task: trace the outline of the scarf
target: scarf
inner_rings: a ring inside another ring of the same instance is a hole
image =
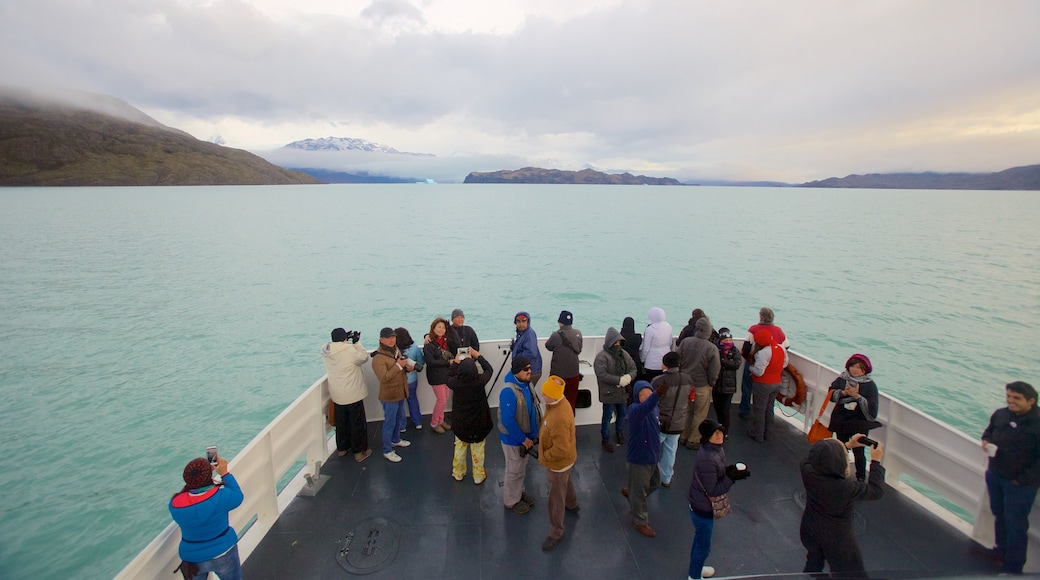
[[[867,373],[859,377],[854,377],[846,370],[841,373],[840,378],[849,381],[859,384],[867,383],[872,381],[871,374]]]
[[[448,349],[447,341],[446,336],[440,336],[435,338],[436,343],[441,349],[446,350]]]

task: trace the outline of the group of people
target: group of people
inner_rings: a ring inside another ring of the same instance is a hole
[[[727,464],[723,447],[732,426],[729,409],[739,383],[741,390],[740,417],[751,422],[747,435],[756,441],[769,441],[772,433],[773,406],[787,362],[788,339],[768,308],[761,308],[759,322],[749,328],[742,352],[736,349],[729,328],[714,329],[707,315],[698,308],[673,342],[663,309],[651,308],[645,332],[635,334],[633,318],[625,318],[621,332],[609,327],[593,365],[603,410],[601,426],[602,447],[607,453],[626,443],[627,479],[620,492],[628,499],[634,528],[649,538],[657,536],[647,514],[647,497],[660,487],[671,485],[678,446],[697,451],[687,498],[695,533],[689,560],[689,578],[711,577],[715,570],[707,564],[715,521],[727,512],[721,502],[735,482],[751,476],[744,464]],[[452,478],[462,482],[471,463],[473,483],[481,485],[487,478],[484,462],[486,438],[495,427],[485,391],[494,373],[461,309],[454,310],[450,321],[436,317],[419,347],[405,328],[382,328],[377,349],[370,353],[361,346],[358,332],[336,328],[322,350],[332,402],[338,456],[352,455],[358,463],[370,457],[364,402],[368,392],[361,368],[371,363],[385,417],[381,430],[383,457],[392,464],[403,460],[395,451],[411,444],[401,437],[409,421],[417,431],[424,427],[417,396],[418,372],[425,370],[436,399],[429,428],[440,434],[455,430]],[[536,501],[524,488],[528,459],[532,455],[547,469],[549,533],[541,548],[550,552],[564,539],[566,513],[581,510],[571,476],[577,457],[575,420],[582,338],[569,311],[560,312],[557,329],[544,345],[552,354],[549,376],[539,390],[542,361],[529,313],[517,312],[510,368],[500,392],[497,423],[504,460],[503,501],[505,508],[521,516],[530,512]],[[841,375],[831,383],[827,399],[834,403],[829,428],[837,436],[816,442],[800,465],[807,498],[799,535],[807,551],[805,572],[858,573],[865,569],[852,526],[852,502],[883,497],[883,446],[864,437],[881,424],[877,420],[879,397],[868,356],[856,353],[849,358]],[[1024,382],[1006,385],[1006,407],[995,412],[981,439],[990,458],[986,481],[995,522],[996,546],[986,552],[1010,573],[1022,573],[1025,557],[1029,513],[1040,485],[1040,420],[1036,390]],[[224,578],[241,578],[234,530],[228,524],[228,512],[242,503],[243,495],[223,458],[191,460],[184,470],[185,487],[170,500],[170,512],[182,529],[181,571],[186,578],[212,570]],[[446,422],[444,412],[450,391],[454,393],[452,425]],[[855,477],[849,477],[848,452],[854,457]],[[744,380],[736,376],[743,361]]]

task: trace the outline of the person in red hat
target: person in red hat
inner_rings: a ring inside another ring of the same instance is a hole
[[[782,373],[788,362],[787,351],[775,342],[773,334],[767,329],[760,329],[754,335],[755,345],[751,353],[752,396],[752,421],[748,435],[756,441],[761,442],[770,438],[774,413],[774,403],[782,383]]]
[[[868,356],[856,353],[845,362],[845,370],[832,383],[829,388],[829,398],[836,403],[831,415],[831,420],[828,428],[833,431],[841,442],[846,443],[857,433],[867,435],[870,430],[882,426],[876,420],[879,402],[879,394],[877,386],[871,376],[872,366]],[[855,458],[856,480],[865,481],[867,476],[867,464],[864,446],[856,446],[851,449]]]

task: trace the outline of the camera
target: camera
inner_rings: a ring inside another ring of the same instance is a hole
[[[865,436],[864,436],[859,439],[859,442],[865,446],[871,446],[875,448],[878,447],[878,442]]]
[[[357,343],[360,338],[360,331],[352,330],[346,332],[346,338],[352,343]]]
[[[521,457],[525,457],[529,455],[535,459],[538,459],[539,455],[538,446],[538,438],[533,439],[534,445],[529,449],[528,449],[522,445],[520,446],[519,453]]]

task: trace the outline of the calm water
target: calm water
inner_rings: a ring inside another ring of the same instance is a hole
[[[317,351],[335,325],[361,329],[364,345],[374,348],[379,327],[404,325],[419,335],[434,317],[461,306],[482,338],[511,336],[513,313],[528,309],[539,335],[552,330],[560,309],[574,311],[575,325],[587,334],[601,334],[628,314],[643,322],[650,306],[662,306],[677,333],[695,306],[707,310],[714,324],[743,331],[756,320],[759,306],[772,306],[794,349],[837,368],[855,350],[870,355],[879,387],[976,437],[1011,379],[1039,383],[1034,332],[1040,325],[1040,196],[1032,192],[980,192],[546,186],[383,185],[190,188],[0,189],[0,442],[0,577],[112,577],[170,521],[165,502],[180,486],[180,468],[214,441],[229,458],[324,371]]]

